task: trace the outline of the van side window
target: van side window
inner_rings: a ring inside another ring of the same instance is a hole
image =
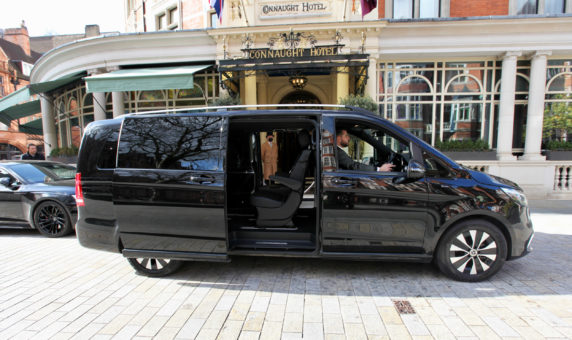
[[[222,164],[220,155],[221,117],[193,117],[170,116],[166,117],[139,117],[125,119],[122,129],[118,149],[118,167],[125,168],[164,169],[187,170],[205,170],[209,171],[222,170]]]
[[[99,132],[102,136],[98,136],[97,140],[103,141],[103,146],[99,155],[97,162],[97,167],[101,169],[108,169],[115,168],[116,159],[117,143],[119,131],[115,129],[100,129]]]

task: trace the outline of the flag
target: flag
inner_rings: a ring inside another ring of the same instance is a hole
[[[377,7],[377,0],[359,0],[361,1],[362,17],[363,18],[366,14],[370,13],[373,9]]]
[[[222,23],[222,14],[223,10],[224,0],[210,0],[210,5],[215,11],[216,12],[219,19],[220,23]]]

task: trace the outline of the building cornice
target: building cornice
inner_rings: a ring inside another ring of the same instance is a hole
[[[216,56],[216,42],[207,34],[206,30],[194,30],[192,31],[158,32],[110,35],[80,40],[69,44],[64,45],[50,51],[40,58],[33,68],[31,75],[32,83],[36,83],[54,80],[68,75],[93,69],[102,69],[115,68],[126,65],[159,64],[169,63],[214,61]]]

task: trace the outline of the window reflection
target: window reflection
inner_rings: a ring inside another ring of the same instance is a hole
[[[118,167],[128,168],[169,169],[198,170],[218,170],[222,168],[219,154],[221,117],[172,117],[140,118],[126,119],[123,124],[118,153]]]

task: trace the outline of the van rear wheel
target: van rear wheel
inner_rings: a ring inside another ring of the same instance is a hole
[[[179,269],[182,265],[182,261],[168,259],[156,258],[128,258],[128,260],[131,265],[137,272],[146,276],[153,277],[160,277],[169,275],[173,273]]]
[[[475,282],[484,280],[490,277],[500,270],[504,263],[507,256],[507,242],[502,232],[493,224],[485,220],[475,219],[465,221],[453,227],[445,233],[439,245],[436,255],[436,263],[443,274],[455,280],[469,282]]]

